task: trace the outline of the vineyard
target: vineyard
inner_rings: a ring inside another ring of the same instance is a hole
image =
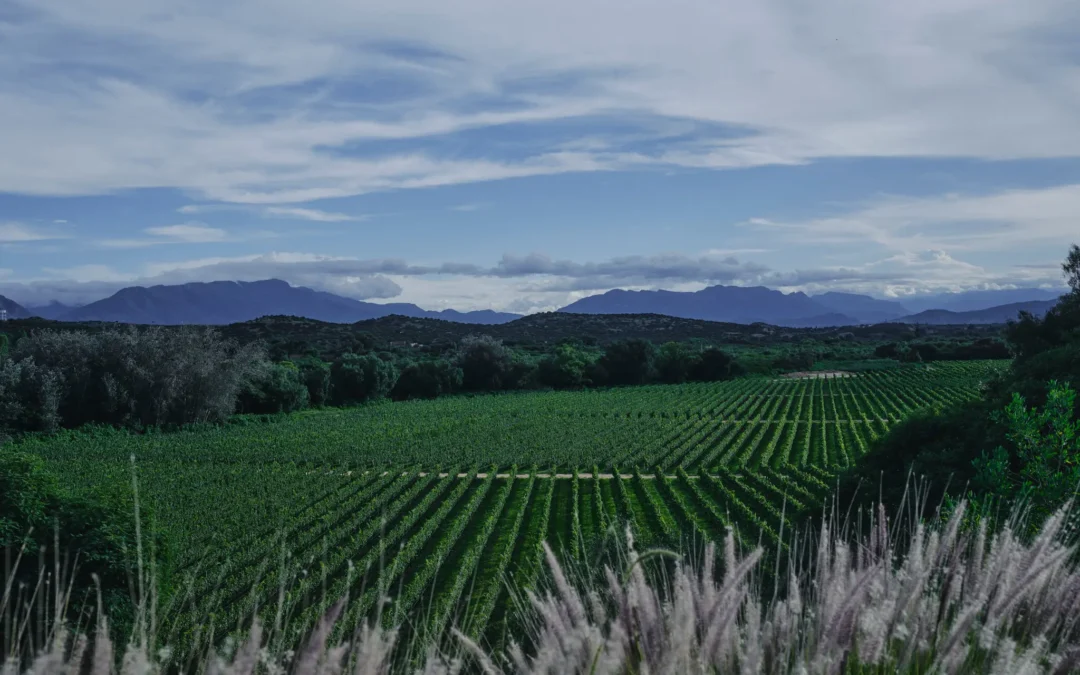
[[[508,587],[525,588],[536,582],[542,569],[541,542],[550,541],[563,556],[587,557],[612,525],[628,524],[642,545],[684,546],[721,537],[730,525],[742,536],[776,545],[782,540],[782,512],[822,503],[836,471],[854,462],[889,426],[915,411],[975,398],[981,383],[1005,366],[996,362],[946,362],[838,377],[796,379],[745,378],[722,383],[655,386],[599,391],[533,393],[376,405],[354,409],[303,412],[278,421],[247,420],[223,427],[138,436],[109,431],[28,442],[25,448],[47,458],[66,483],[87,490],[131,486],[131,457],[135,456],[140,492],[175,540],[182,611],[174,611],[166,629],[175,645],[196,645],[212,627],[191,624],[189,617],[214,617],[214,634],[244,626],[257,610],[298,636],[335,600],[348,593],[351,600],[342,630],[375,613],[380,596],[395,598],[383,617],[388,623],[405,619],[419,638],[440,639],[452,624],[488,645],[503,644],[508,617]],[[284,614],[277,617],[282,590]]]

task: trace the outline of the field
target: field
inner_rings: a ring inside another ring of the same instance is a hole
[[[352,600],[344,628],[373,613],[380,595],[394,596],[386,622],[408,617],[410,629],[423,637],[441,637],[452,623],[485,643],[498,646],[504,639],[509,601],[504,578],[523,588],[535,583],[542,569],[540,542],[547,540],[565,555],[588,555],[611,525],[628,523],[642,545],[684,546],[721,537],[730,524],[742,537],[777,544],[783,510],[822,503],[835,471],[853,462],[877,436],[914,410],[975,398],[980,383],[1005,366],[996,362],[941,362],[837,377],[748,378],[724,382],[577,392],[533,393],[375,405],[357,409],[310,411],[276,421],[249,420],[219,428],[140,436],[106,432],[32,441],[24,448],[45,457],[66,483],[86,490],[131,489],[131,456],[135,457],[141,494],[176,542],[179,596],[192,611],[174,611],[165,628],[173,645],[195,645],[210,627],[191,624],[189,617],[214,615],[214,633],[246,625],[254,611],[264,606],[272,623],[284,588],[284,623],[297,636],[346,591]]]

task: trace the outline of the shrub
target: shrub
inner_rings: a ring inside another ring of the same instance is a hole
[[[99,587],[104,608],[116,635],[127,636],[134,618],[132,590],[137,594],[140,586],[131,580],[138,572],[132,556],[137,549],[133,504],[129,496],[101,493],[90,499],[70,495],[63,491],[40,459],[31,455],[4,450],[0,452],[0,546],[7,560],[14,562],[24,550],[21,561],[4,581],[12,581],[15,593],[31,593],[37,585],[42,563],[46,562],[50,573],[54,562],[61,567],[60,588],[70,584],[70,600],[65,604],[71,625],[87,625],[85,614],[93,612]],[[140,507],[144,552],[153,555],[155,591],[163,598],[167,595],[170,572],[170,549],[163,533],[148,526],[154,520],[145,507]],[[22,609],[31,612],[29,626],[37,625],[37,619],[47,619],[54,599],[49,598],[40,606]],[[58,585],[50,576],[49,587],[38,590],[43,595],[54,593]],[[5,623],[0,622],[0,645],[9,645],[10,636],[3,634]],[[18,599],[11,597],[9,610]],[[143,592],[149,595],[149,587],[143,586]],[[39,559],[38,549],[46,553]],[[23,636],[37,640],[41,636]],[[26,584],[20,592],[19,584]]]

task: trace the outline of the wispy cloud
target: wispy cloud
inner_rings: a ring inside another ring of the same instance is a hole
[[[0,243],[21,243],[45,241],[69,238],[69,234],[52,230],[46,230],[18,222],[1,222],[0,227]]]
[[[560,173],[619,170],[644,166],[718,168],[800,164],[831,157],[970,157],[984,159],[1033,159],[1080,156],[1075,112],[1080,106],[1076,58],[1067,41],[1080,22],[1070,0],[1039,0],[1017,4],[958,0],[900,5],[875,3],[853,10],[845,0],[822,0],[809,13],[797,3],[691,0],[675,6],[642,2],[615,12],[602,0],[526,0],[505,6],[486,0],[389,2],[241,0],[224,9],[206,0],[176,6],[157,0],[138,6],[115,0],[92,5],[48,0],[11,0],[28,9],[0,43],[0,84],[6,93],[0,136],[0,191],[41,195],[99,194],[130,188],[174,186],[211,200],[257,204],[289,204],[375,192]],[[496,132],[515,128],[530,142],[507,151]],[[459,133],[481,143],[444,142]],[[370,82],[395,82],[395,87],[356,87]]]
[[[334,222],[357,221],[368,219],[366,215],[351,215],[324,211],[310,208],[290,207],[265,207],[262,212],[267,216],[297,219],[319,222]]]
[[[186,223],[173,225],[146,228],[142,231],[149,236],[144,238],[124,239],[106,239],[98,242],[100,246],[108,248],[136,248],[172,244],[191,244],[214,243],[227,241],[229,237],[227,232],[221,229],[211,227],[198,223]]]
[[[891,251],[908,254],[930,250],[947,250],[951,252],[1013,251],[1017,248],[1046,243],[1066,245],[1080,233],[1076,214],[1080,212],[1080,183],[1040,189],[1010,190],[987,194],[952,194],[929,197],[884,197],[839,215],[787,222],[753,218],[743,225],[765,235],[783,237],[785,241],[820,244],[824,243],[865,247],[870,242]]]

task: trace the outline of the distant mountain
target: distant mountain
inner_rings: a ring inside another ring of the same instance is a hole
[[[57,320],[78,308],[77,306],[66,305],[57,301],[53,301],[46,305],[27,307],[27,309],[32,315],[51,320]]]
[[[864,323],[884,323],[911,314],[910,310],[900,303],[895,301],[877,299],[869,296],[851,293],[839,292],[827,292],[822,294],[811,296],[811,299],[835,312],[855,318]]]
[[[302,287],[294,287],[280,279],[251,282],[224,281],[124,288],[108,298],[74,309],[57,317],[61,321],[98,321],[140,324],[177,325],[181,324],[220,325],[242,322],[270,315],[290,315],[332,323],[350,323],[397,314],[419,318],[441,318],[465,323],[494,324],[517,319],[519,315],[489,311],[459,312],[453,310],[427,311],[412,304],[401,303],[381,304],[364,302]]]
[[[4,296],[0,296],[0,309],[6,310],[8,319],[30,318],[34,315],[31,312],[18,303]]]
[[[695,292],[613,290],[577,301],[559,310],[565,313],[596,314],[657,314],[681,318],[745,324],[761,322],[781,326],[806,327],[859,324],[859,320],[848,314],[837,312],[834,308],[818,302],[801,292],[787,294],[763,287],[738,287],[717,285]]]
[[[901,303],[913,313],[917,313],[933,309],[939,309],[957,312],[970,312],[1019,303],[1038,301],[1049,301],[1058,299],[1066,290],[1029,288],[1019,289],[970,291],[956,293],[949,293],[903,298]]]
[[[998,324],[1017,319],[1020,312],[1025,311],[1042,318],[1059,300],[1050,300],[1013,303],[974,311],[958,312],[939,309],[928,310],[901,318],[898,322],[940,325],[980,324]]]

